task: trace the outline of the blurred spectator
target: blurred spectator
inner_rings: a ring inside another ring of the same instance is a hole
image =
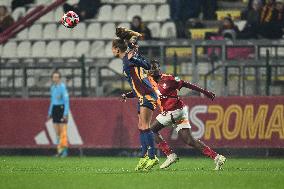
[[[280,13],[279,12],[276,8],[276,4],[275,0],[268,0],[265,6],[262,8],[260,22],[260,27],[258,28],[258,32],[260,36],[266,38],[271,39],[275,39],[282,38],[283,33],[282,30],[282,24],[279,24],[282,20],[282,13],[278,14]],[[282,1],[277,1],[277,4],[282,4]],[[279,18],[279,16],[280,15],[281,18]]]
[[[93,18],[95,17],[101,5],[101,4],[100,0],[80,0],[78,4],[72,5],[65,3],[63,6],[64,12],[73,11],[77,13],[79,16],[81,21],[82,20]]]
[[[254,0],[250,1],[250,4],[247,10],[244,11],[242,17],[247,21],[243,31],[240,32],[239,37],[240,38],[242,39],[257,38],[257,34],[260,22],[260,17],[263,4],[262,0]]]
[[[196,18],[199,16],[201,9],[201,1],[199,0],[191,0],[190,2],[187,0],[170,0],[170,11],[171,19],[175,22],[177,30],[177,37],[180,38],[185,38],[186,36],[187,31],[185,31],[186,27],[185,26],[188,19],[192,18]]]
[[[246,9],[242,12],[241,19],[243,20],[247,20],[251,13],[255,13],[256,10],[259,15],[262,7],[263,6],[265,5],[265,0],[250,0],[248,3],[248,5]]]
[[[255,5],[253,5],[255,2],[255,0],[249,0],[248,3],[246,10],[250,10],[254,8],[252,7]],[[265,5],[266,1],[267,0],[258,0],[258,2],[259,2],[263,5]]]
[[[139,16],[135,16],[132,18],[131,29],[132,30],[138,32],[141,34],[142,34],[142,40],[148,40],[152,39],[151,31],[150,30],[143,22],[141,17]]]
[[[281,27],[282,29],[284,26],[284,0],[276,0],[276,7],[275,7],[277,12],[277,16],[276,20],[279,24]]]
[[[14,20],[10,14],[8,10],[5,6],[0,6],[0,33],[2,32],[14,23]]]
[[[12,11],[16,9],[18,7],[27,6],[25,5],[34,3],[34,0],[13,0],[11,4],[12,8]]]
[[[268,23],[272,21],[275,17],[275,0],[267,0],[266,4],[263,7],[261,13],[261,17],[260,19],[261,23]]]
[[[218,34],[221,36],[225,37],[225,36],[230,39],[236,39],[237,35],[239,34],[239,30],[237,26],[236,26],[231,18],[232,17],[225,17],[223,21],[221,26],[219,28]]]
[[[201,6],[203,15],[203,19],[206,20],[212,20],[216,19],[217,2],[217,0],[201,0]]]

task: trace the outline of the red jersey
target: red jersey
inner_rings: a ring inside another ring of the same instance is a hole
[[[161,103],[162,111],[174,111],[174,110],[183,108],[184,104],[182,100],[179,98],[178,94],[178,90],[180,90],[183,86],[184,81],[181,80],[177,77],[171,76],[173,75],[162,74],[160,79],[158,83],[157,83],[160,94],[160,99]]]

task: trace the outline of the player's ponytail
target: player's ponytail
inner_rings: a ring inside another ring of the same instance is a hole
[[[132,38],[138,38],[142,36],[140,33],[136,32],[126,28],[122,27],[117,27],[116,30],[116,36],[122,39],[127,41],[131,41]]]
[[[130,49],[132,45],[136,45],[138,40],[142,35],[139,33],[123,27],[119,27],[117,28],[116,29],[116,36],[118,36],[114,39],[113,40],[112,46],[119,49],[120,51],[125,52],[129,46]]]

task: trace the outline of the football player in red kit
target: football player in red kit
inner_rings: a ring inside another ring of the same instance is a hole
[[[155,140],[160,150],[167,155],[167,159],[159,168],[166,168],[178,160],[177,156],[166,142],[159,133],[160,130],[168,126],[173,126],[176,130],[182,140],[187,144],[191,146],[200,151],[204,155],[209,157],[214,160],[216,165],[215,170],[220,170],[227,159],[223,156],[218,154],[206,145],[200,140],[196,139],[192,136],[191,127],[188,118],[188,109],[181,100],[176,92],[182,88],[186,88],[194,90],[199,92],[203,94],[209,98],[213,100],[215,96],[215,94],[209,91],[207,91],[191,83],[181,80],[177,77],[170,75],[160,73],[160,66],[158,61],[154,60],[151,63],[151,68],[150,75],[157,84],[158,90],[160,93],[161,113],[157,116],[151,127],[152,130],[155,134]]]
[[[193,147],[198,150],[203,154],[213,159],[216,165],[214,170],[220,170],[227,159],[223,156],[217,153],[201,141],[196,139],[192,136],[191,127],[188,118],[188,108],[184,104],[182,100],[178,97],[177,91],[184,87],[190,89],[197,91],[203,94],[209,98],[213,100],[215,98],[215,94],[209,91],[207,91],[195,85],[185,81],[181,80],[177,77],[170,75],[160,73],[160,66],[158,61],[154,60],[150,62],[151,64],[149,79],[154,81],[153,85],[159,93],[161,113],[157,116],[155,121],[152,123],[151,128],[155,135],[155,141],[158,145],[158,147],[167,157],[166,161],[159,168],[166,168],[177,161],[178,159],[177,155],[173,151],[167,143],[162,137],[159,131],[164,128],[168,126],[173,126],[176,130],[182,140],[188,145]],[[131,95],[126,94],[122,95],[122,99],[131,98]]]

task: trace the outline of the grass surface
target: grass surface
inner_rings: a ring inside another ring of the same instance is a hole
[[[111,188],[120,189],[126,189],[130,188],[139,189],[145,189],[149,188],[156,189],[163,188],[161,189],[176,188],[174,189],[187,188],[192,189],[196,188],[200,189],[215,188],[235,188],[239,189],[248,188],[254,188],[258,189],[265,188],[273,189],[278,188],[284,188],[284,159],[228,159],[223,171],[213,171],[214,165],[212,160],[203,158],[194,159],[192,158],[183,158],[177,163],[167,170],[160,170],[156,166],[152,171],[145,173],[137,172],[133,171],[138,159],[136,158],[70,158],[62,159],[50,157],[0,157],[0,189],[7,189],[13,188],[26,189],[83,189],[88,188],[97,189]]]

